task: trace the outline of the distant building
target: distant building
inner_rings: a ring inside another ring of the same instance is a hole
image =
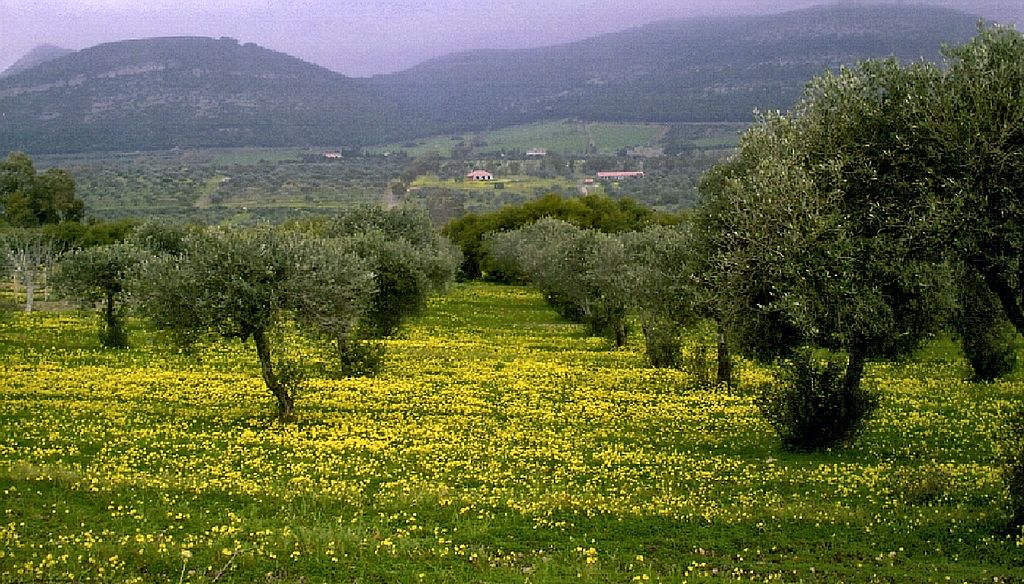
[[[489,181],[493,180],[493,174],[485,170],[473,170],[473,171],[465,175],[468,180],[479,181]]]
[[[546,149],[537,148],[526,151],[526,157],[543,157],[547,155]]]
[[[339,159],[343,158],[342,152],[338,151],[327,151],[322,154],[323,158],[334,159]]]
[[[614,172],[598,172],[597,175],[598,179],[611,180],[630,178],[641,178],[645,176],[644,171],[616,171]]]

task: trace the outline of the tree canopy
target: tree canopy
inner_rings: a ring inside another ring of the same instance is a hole
[[[41,174],[37,174],[31,159],[27,154],[20,152],[11,152],[4,161],[0,163],[0,218],[9,225],[17,227],[33,227],[66,221],[79,221],[84,215],[84,202],[75,196],[75,184],[73,178],[63,169],[49,169]]]
[[[279,418],[290,418],[294,407],[294,395],[275,371],[274,354],[283,348],[273,346],[270,332],[286,318],[292,317],[311,333],[332,335],[352,326],[367,304],[373,288],[373,276],[362,259],[333,241],[263,226],[250,229],[211,228],[187,235],[183,241],[183,251],[178,255],[164,254],[142,264],[136,294],[142,311],[157,327],[170,330],[185,338],[192,338],[210,331],[254,342],[264,382],[276,399]]]

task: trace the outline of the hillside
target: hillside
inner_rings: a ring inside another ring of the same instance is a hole
[[[938,58],[940,44],[964,42],[976,31],[977,18],[956,11],[918,6],[830,6],[770,16],[687,20],[661,23],[565,45],[530,50],[478,51],[432,60],[404,72],[367,79],[349,78],[283,54],[229,39],[169,38],[108,43],[58,58],[0,79],[0,150],[19,149],[31,152],[119,151],[238,146],[360,146],[437,134],[502,127],[520,123],[567,118],[601,121],[652,122],[746,121],[756,109],[787,108],[797,99],[806,80],[826,69],[868,58],[894,55],[902,59]]]
[[[537,119],[571,117],[600,121],[655,122],[748,121],[754,109],[786,109],[798,98],[807,80],[823,71],[869,58],[895,56],[901,60],[939,59],[941,43],[961,43],[977,32],[977,17],[946,9],[917,6],[828,6],[770,16],[674,21],[659,23],[567,45],[522,51],[478,51],[432,60],[410,70],[375,80],[406,108],[434,118],[439,124],[469,130],[533,121]]]
[[[367,143],[396,138],[430,127],[422,120],[402,112],[375,97],[359,82],[287,55],[230,39],[187,38],[183,37],[127,41],[100,45],[52,60],[0,80],[0,151],[16,148],[34,152],[67,152],[93,150],[146,150],[211,146],[266,146]]]
[[[66,49],[52,45],[45,44],[36,47],[6,69],[0,73],[0,78],[18,73],[35,67],[41,64],[75,52],[69,49]]]

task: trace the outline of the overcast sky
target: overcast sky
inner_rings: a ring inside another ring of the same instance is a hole
[[[187,35],[219,37],[228,36],[284,52],[351,76],[366,76],[404,69],[433,56],[476,48],[519,48],[567,42],[668,18],[778,12],[837,0],[340,0],[52,0],[0,0],[0,72],[34,47],[46,43],[72,49],[82,49],[99,43],[134,38]],[[994,19],[1015,20],[1019,30],[1024,22],[1024,0],[927,0],[931,3],[957,7]]]

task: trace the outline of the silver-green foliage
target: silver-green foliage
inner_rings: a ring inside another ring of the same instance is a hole
[[[845,353],[843,379],[827,379],[839,399],[863,402],[860,381],[868,358],[897,356],[913,350],[939,323],[949,304],[948,273],[944,263],[917,252],[917,235],[930,227],[921,201],[939,180],[921,161],[932,143],[915,139],[923,116],[927,114],[938,71],[927,65],[904,67],[893,61],[863,63],[857,67],[823,75],[810,83],[802,101],[788,114],[764,113],[743,138],[737,155],[707,173],[702,183],[702,204],[697,215],[699,247],[707,253],[703,281],[717,304],[716,311],[741,351],[762,359],[792,356],[800,346],[811,345]],[[864,422],[865,415],[842,420],[822,407],[807,419],[813,432],[841,443],[858,432],[846,421]],[[783,395],[798,409],[813,401],[816,384],[806,380],[825,378],[805,366],[806,375],[788,378],[791,391]]]
[[[524,274],[540,289],[549,303],[565,317],[588,325],[593,333],[614,340],[619,347],[626,342],[626,319],[635,285],[630,259],[624,242],[619,236],[577,227],[561,220],[546,218],[517,230],[491,234],[484,243],[497,266]]]
[[[212,228],[185,236],[182,254],[157,256],[140,266],[135,292],[141,311],[158,327],[173,331],[183,338],[194,338],[210,331],[254,341],[264,381],[277,400],[279,417],[286,418],[292,414],[294,398],[275,373],[272,355],[283,347],[273,347],[268,333],[287,319],[294,319],[307,332],[335,337],[341,331],[350,330],[365,309],[373,291],[373,274],[362,259],[335,240],[316,238],[297,233],[262,226],[249,229]]]
[[[85,302],[102,302],[103,327],[99,334],[100,342],[106,347],[125,347],[128,343],[127,333],[124,328],[120,310],[126,294],[129,274],[146,256],[145,252],[130,244],[111,244],[72,251],[63,256],[54,275],[53,283],[58,293]]]
[[[949,252],[978,272],[999,301],[1006,316],[1019,332],[1024,333],[1024,187],[1024,34],[1010,28],[995,27],[984,29],[969,43],[946,51],[947,65],[936,91],[931,116],[924,118],[934,147],[925,161],[943,180],[925,201],[933,211],[935,228],[926,243]]]
[[[631,304],[639,315],[645,339],[648,359],[656,367],[682,367],[681,336],[682,329],[696,324],[700,320],[701,293],[697,285],[691,232],[688,224],[674,226],[653,226],[638,232],[630,232],[620,235],[627,250],[631,276],[633,280]]]

